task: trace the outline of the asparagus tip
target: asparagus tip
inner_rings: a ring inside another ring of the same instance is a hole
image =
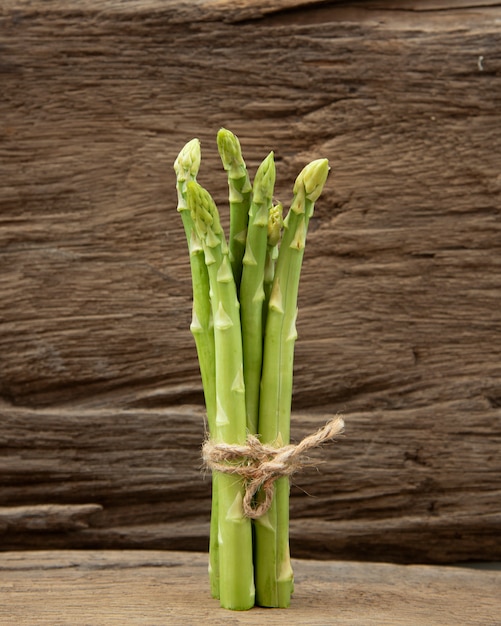
[[[315,160],[305,166],[297,178],[294,187],[294,193],[299,193],[302,186],[303,187],[306,198],[313,202],[315,202],[320,196],[328,176],[329,170],[329,165],[328,160],[324,158]]]
[[[217,137],[217,144],[219,153],[225,170],[229,171],[236,170],[239,172],[241,168],[245,167],[242,154],[240,143],[237,137],[230,131],[222,127],[218,132]],[[243,174],[239,173],[241,177]]]
[[[190,212],[198,234],[209,238],[214,234],[218,234],[221,230],[217,210],[214,201],[208,191],[195,181],[191,180],[186,184],[186,196],[187,206]]]
[[[281,230],[283,226],[283,205],[279,202],[272,206],[269,212],[268,220],[267,235],[267,242],[269,246],[276,246],[280,239]]]
[[[177,175],[178,181],[184,181],[197,176],[200,167],[201,157],[200,141],[197,137],[187,142],[179,153],[174,163],[174,169]]]
[[[256,203],[262,203],[268,200],[271,202],[273,193],[276,175],[276,171],[273,150],[267,156],[260,165],[256,173],[253,188],[253,201]]]

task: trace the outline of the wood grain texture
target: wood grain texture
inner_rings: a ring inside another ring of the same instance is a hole
[[[222,124],[239,134],[251,173],[271,148],[277,157],[277,197],[287,204],[295,175],[309,159],[326,156],[333,171],[311,224],[301,285],[295,372],[293,436],[297,439],[316,429],[332,413],[343,412],[347,425],[345,438],[321,451],[325,464],[295,476],[291,504],[293,554],[306,556],[436,562],[500,558],[501,430],[501,124],[500,2],[409,2],[404,11],[398,2],[313,3],[296,1],[82,2],[77,6],[53,0],[37,8],[31,2],[3,2],[0,8],[0,487],[0,538],[2,547],[161,547],[206,550],[210,482],[200,476],[199,447],[204,434],[202,396],[194,346],[188,329],[191,311],[189,268],[183,230],[177,211],[172,164],[181,146],[195,135],[202,139],[203,165],[200,177],[225,212],[226,182],[215,148],[215,134]]]
[[[402,566],[378,563],[294,561],[296,587],[290,608],[286,610],[255,608],[245,612],[231,612],[219,608],[217,601],[211,599],[207,579],[207,556],[195,553],[147,551],[54,551],[3,553],[0,568],[0,624],[32,625],[35,614],[37,625],[71,624],[77,626],[86,624],[175,625],[200,623],[261,626],[264,621],[276,624],[293,624],[337,625],[361,624],[372,626],[423,625],[446,626],[492,626],[499,624],[501,572],[434,566]]]

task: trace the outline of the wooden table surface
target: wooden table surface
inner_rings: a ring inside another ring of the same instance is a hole
[[[27,552],[7,552],[0,555],[0,624],[33,625],[119,625],[212,624],[252,625],[279,624],[394,625],[468,625],[491,626],[501,624],[501,571],[456,567],[412,565],[406,566],[382,563],[294,560],[296,589],[290,609],[282,610],[256,608],[246,612],[234,612],[220,609],[217,601],[210,598],[207,576],[207,555],[199,553],[156,551],[31,551]]]

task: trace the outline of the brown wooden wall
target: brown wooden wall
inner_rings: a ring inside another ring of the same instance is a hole
[[[200,473],[199,448],[204,435],[202,394],[194,345],[189,331],[191,291],[186,245],[178,213],[172,164],[181,146],[195,135],[202,139],[203,163],[200,177],[225,213],[226,181],[215,147],[216,130],[224,125],[239,135],[251,174],[271,148],[277,159],[277,196],[287,204],[296,174],[309,159],[327,156],[333,170],[311,225],[301,284],[295,371],[293,437],[299,440],[337,411],[346,417],[346,436],[315,455],[325,463],[295,476],[291,502],[292,553],[296,556],[441,562],[501,558],[501,2],[309,2],[304,0],[134,1],[6,1],[0,9],[0,549],[35,547],[121,547],[206,549],[211,482]]]

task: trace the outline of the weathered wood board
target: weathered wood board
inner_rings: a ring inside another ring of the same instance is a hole
[[[292,552],[297,556],[437,562],[501,558],[501,219],[501,2],[482,2],[393,2],[219,1],[71,2],[6,2],[0,8],[0,547],[160,547],[206,550],[210,481],[200,474],[199,447],[204,435],[202,396],[195,351],[189,331],[191,288],[183,229],[177,213],[172,163],[181,146],[195,135],[202,139],[203,165],[200,177],[224,210],[227,184],[215,150],[215,133],[223,124],[239,135],[251,173],[271,148],[277,159],[277,196],[287,203],[295,175],[310,158],[326,156],[333,171],[309,233],[300,293],[294,396],[294,439],[310,433],[332,413],[343,412],[347,423],[345,438],[316,454],[326,462],[295,477],[291,502]]]
[[[34,619],[38,625],[71,624],[75,626],[91,624],[108,625],[176,625],[202,623],[260,626],[264,623],[299,625],[308,624],[345,626],[355,624],[370,626],[426,625],[441,626],[492,626],[500,624],[501,600],[498,593],[501,582],[501,572],[454,567],[376,563],[294,560],[296,586],[290,608],[273,610],[255,607],[249,611],[235,612],[220,609],[218,601],[211,598],[207,578],[207,556],[195,553],[148,551],[65,551],[5,553],[0,560],[0,624],[33,625]]]

